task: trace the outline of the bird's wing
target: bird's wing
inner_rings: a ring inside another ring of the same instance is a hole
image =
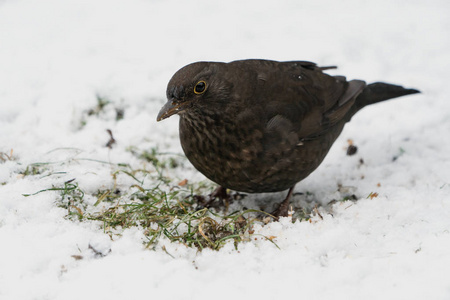
[[[245,128],[252,124],[252,120],[256,119],[257,131],[262,129],[261,143],[256,143],[261,149],[255,152],[264,159],[272,166],[263,176],[258,176],[256,181],[263,180],[282,170],[286,170],[292,166],[292,151],[303,148],[303,144],[309,140],[318,140],[329,131],[341,131],[331,128],[337,124],[342,124],[355,101],[356,96],[362,91],[365,85],[363,81],[348,81],[342,76],[333,77],[321,71],[332,67],[322,68],[311,62],[302,61],[282,62],[252,60],[241,62],[252,72],[250,77],[254,78],[253,85],[243,85],[239,90],[240,94],[245,91],[253,96],[249,97],[240,96],[248,108],[237,115]],[[245,80],[236,80],[236,87]],[[305,157],[314,161],[315,157]],[[239,117],[245,113],[247,117]],[[251,167],[248,172],[252,171]]]
[[[300,129],[298,132],[300,137],[310,139],[316,137],[322,136],[323,133],[326,132],[337,124],[348,121],[348,115],[355,102],[356,97],[362,92],[365,86],[365,81],[353,80],[349,82],[346,81],[336,80],[336,85],[340,86],[336,90],[342,93],[331,94],[329,98],[325,98],[325,104],[312,107],[311,110],[304,112],[303,118],[301,122]]]
[[[361,93],[365,86],[365,82],[360,80],[347,81],[345,77],[341,76],[331,76],[321,71],[333,67],[318,67],[313,63],[300,61],[298,62],[285,62],[280,65],[282,73],[282,82],[279,82],[280,89],[284,87],[283,91],[279,94],[279,100],[275,101],[272,106],[279,107],[276,114],[280,114],[292,122],[292,128],[298,135],[300,139],[316,136],[320,136],[322,132],[326,132],[329,128],[334,126],[346,117],[352,106],[354,105],[356,97]]]
[[[262,99],[270,99],[265,103],[266,121],[263,144],[266,151],[273,152],[287,151],[295,145],[305,141],[319,138],[337,124],[344,123],[351,108],[354,104],[356,97],[361,93],[365,86],[365,82],[358,80],[347,81],[344,76],[331,76],[322,72],[323,68],[317,67],[314,63],[301,61],[289,62],[279,63],[277,72],[264,70],[258,74],[258,78],[263,81],[267,89],[262,89]]]

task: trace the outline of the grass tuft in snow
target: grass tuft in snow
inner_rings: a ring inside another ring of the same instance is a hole
[[[85,111],[81,119],[79,129],[83,128],[87,123],[90,117],[99,117],[102,115],[106,114],[106,112],[113,109],[115,113],[115,118],[114,116],[115,121],[119,121],[123,119],[125,115],[125,111],[123,107],[121,107],[113,101],[107,97],[99,94],[95,95],[97,101],[95,106]]]
[[[142,229],[146,238],[145,245],[149,248],[154,248],[158,245],[158,241],[162,236],[173,242],[181,243],[189,247],[194,247],[200,250],[206,248],[219,249],[229,240],[233,241],[236,246],[240,242],[250,240],[250,231],[254,223],[260,220],[249,217],[254,211],[237,212],[227,215],[215,214],[206,208],[199,209],[192,192],[185,197],[185,191],[180,190],[164,191],[158,187],[147,189],[134,184],[136,191],[127,197],[130,201],[120,203],[121,197],[117,198],[114,205],[105,210],[85,215],[86,219],[101,221],[104,231],[112,237],[119,234],[121,230],[137,226]],[[105,192],[101,197],[112,199],[116,197],[111,190],[109,194]]]
[[[12,161],[16,159],[13,155],[13,150],[11,149],[9,153],[4,152],[0,152],[0,163],[3,163],[7,161]]]
[[[154,147],[149,150],[140,151],[135,147],[129,147],[127,150],[135,156],[140,159],[150,163],[155,167],[157,171],[167,168],[173,169],[179,167],[180,163],[175,154],[171,153],[163,153],[159,151],[157,147]]]
[[[159,153],[156,148],[149,151],[141,151],[135,148],[129,150],[137,157],[150,164],[150,169],[134,169],[124,164],[115,165],[114,170],[111,175],[111,188],[100,188],[94,193],[89,193],[82,190],[76,180],[72,179],[59,185],[23,196],[30,196],[44,192],[58,192],[57,206],[66,210],[68,219],[81,222],[97,222],[100,228],[113,239],[119,238],[126,229],[138,227],[144,234],[145,238],[143,242],[148,249],[157,249],[162,238],[200,250],[207,248],[216,250],[228,243],[233,243],[236,249],[239,243],[250,241],[253,236],[258,236],[253,229],[254,224],[263,225],[268,222],[268,214],[257,210],[236,211],[231,213],[214,211],[204,207],[200,200],[207,198],[203,195],[212,189],[203,183],[191,184],[186,180],[179,181],[167,176],[169,170],[179,165],[178,157],[164,153]],[[273,243],[273,237],[262,237]],[[30,175],[35,175],[40,173],[29,171]],[[128,184],[118,184],[119,180]]]
[[[71,179],[71,180],[64,182],[64,185],[60,187],[53,186],[52,188],[44,189],[32,194],[23,194],[23,196],[27,197],[35,195],[44,192],[55,191],[59,192],[61,197],[58,202],[57,206],[62,208],[67,209],[69,218],[70,217],[76,216],[78,220],[83,220],[84,212],[88,206],[84,201],[85,192],[80,189],[78,185],[75,181],[75,179]]]
[[[26,176],[34,175],[38,175],[42,174],[46,171],[48,170],[47,163],[34,163],[26,166],[25,170],[24,170],[18,174],[20,174],[25,177]]]

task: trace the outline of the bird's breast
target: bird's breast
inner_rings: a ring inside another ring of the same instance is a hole
[[[246,191],[241,188],[236,188],[235,181],[251,183],[257,175],[262,169],[258,166],[263,150],[262,139],[263,141],[263,131],[255,124],[250,124],[253,122],[247,122],[245,127],[239,123],[237,116],[223,117],[218,118],[204,114],[196,117],[184,116],[180,119],[180,136],[181,144],[186,156],[194,166],[198,170],[210,179],[223,186],[237,190]]]
[[[214,116],[203,115],[199,117],[194,118],[190,117],[184,117],[180,119],[180,138],[183,149],[186,155],[189,159],[202,164],[214,164],[214,162],[218,162],[222,164],[231,164],[237,160],[242,164],[247,161],[248,162],[256,158],[259,150],[257,146],[261,144],[262,134],[261,130],[254,128],[250,130],[246,127],[236,123],[236,119],[220,117],[219,119]]]

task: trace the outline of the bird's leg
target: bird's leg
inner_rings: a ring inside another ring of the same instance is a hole
[[[227,192],[227,189],[221,186],[218,186],[210,195],[209,193],[207,200],[205,198],[204,202],[205,201],[202,205],[204,207],[208,207],[206,208],[212,207],[214,201],[217,199],[221,200],[224,205],[225,203],[225,206],[228,206],[228,199],[229,201],[231,197],[230,196]]]
[[[292,197],[295,185],[290,188],[286,197],[280,204],[278,207],[272,214],[274,216],[275,216],[277,220],[280,217],[287,217],[288,215],[289,210],[290,200]]]
[[[223,186],[219,186],[210,194],[210,198],[214,199],[217,198],[218,198],[223,200],[228,198],[230,196],[227,193],[227,192],[226,188],[222,187]]]

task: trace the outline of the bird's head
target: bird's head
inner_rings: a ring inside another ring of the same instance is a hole
[[[216,75],[223,66],[223,63],[204,62],[197,62],[188,65],[177,71],[171,79],[168,84],[166,93],[168,101],[161,109],[157,117],[157,122],[176,114],[181,114],[194,111],[200,111],[205,108],[221,101],[221,99],[226,99],[229,95],[229,91],[231,91],[231,84]]]

